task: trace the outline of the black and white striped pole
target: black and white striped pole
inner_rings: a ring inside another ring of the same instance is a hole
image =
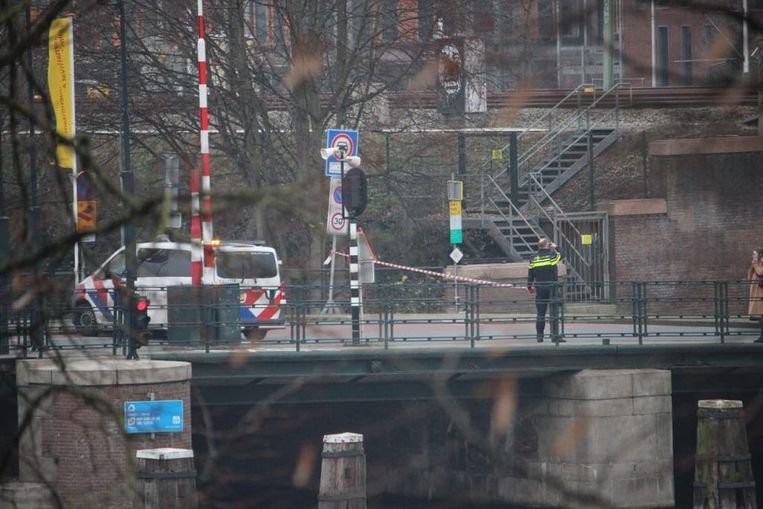
[[[352,344],[356,345],[360,343],[361,336],[360,329],[360,316],[362,304],[362,298],[361,287],[359,279],[358,239],[357,224],[354,217],[351,215],[349,225],[350,240],[349,253],[350,287],[351,319],[352,335]]]
[[[359,276],[359,252],[358,231],[356,218],[363,212],[367,203],[367,183],[365,175],[360,168],[352,168],[343,178],[342,184],[343,204],[348,214],[350,239],[349,254],[351,310],[352,334],[352,344],[356,345],[360,343],[361,336],[360,321],[362,310],[362,289]]]

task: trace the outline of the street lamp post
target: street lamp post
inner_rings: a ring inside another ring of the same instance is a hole
[[[126,37],[126,20],[124,0],[118,0],[120,19],[120,87],[122,122],[121,128],[122,148],[122,167],[121,171],[122,189],[125,195],[130,196],[134,195],[134,180],[130,157],[130,128],[128,92],[128,75]],[[127,341],[127,358],[137,360],[138,356],[132,326],[134,315],[132,298],[135,293],[135,282],[137,267],[136,238],[134,222],[135,218],[129,216],[122,228],[125,251],[125,275],[127,291],[127,302],[123,302],[124,318],[123,331]]]

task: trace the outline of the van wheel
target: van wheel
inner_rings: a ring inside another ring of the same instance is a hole
[[[73,324],[76,330],[80,335],[87,336],[98,336],[98,323],[94,312],[91,306],[86,303],[78,303],[75,307],[72,317]]]
[[[264,339],[267,333],[267,330],[258,328],[249,328],[244,330],[244,335],[248,341],[260,341]]]

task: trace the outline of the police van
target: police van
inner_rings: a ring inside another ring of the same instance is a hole
[[[215,241],[213,249],[214,255],[214,271],[213,284],[238,284],[240,288],[240,322],[244,335],[250,339],[262,339],[269,329],[282,328],[281,306],[285,304],[285,295],[280,274],[280,262],[274,249],[259,242],[224,242]],[[171,242],[137,243],[137,268],[135,286],[138,293],[147,297],[150,302],[148,313],[152,330],[166,330],[168,322],[167,303],[167,288],[174,286],[192,286],[191,244]],[[84,335],[97,335],[99,331],[113,327],[114,294],[117,288],[125,283],[126,258],[124,245],[109,257],[96,271],[77,285],[72,301],[72,322],[77,331]]]

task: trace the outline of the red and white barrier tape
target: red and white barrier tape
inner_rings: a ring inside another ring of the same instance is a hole
[[[459,276],[442,272],[438,272],[392,263],[382,261],[375,258],[370,259],[360,260],[362,262],[371,262],[375,264],[407,271],[419,273],[441,278],[493,286],[494,287],[507,287],[514,288],[525,289],[528,287],[522,285],[506,283],[498,283],[493,281],[471,278],[463,276]],[[336,251],[330,251],[329,257],[334,254],[348,258],[348,254]]]

